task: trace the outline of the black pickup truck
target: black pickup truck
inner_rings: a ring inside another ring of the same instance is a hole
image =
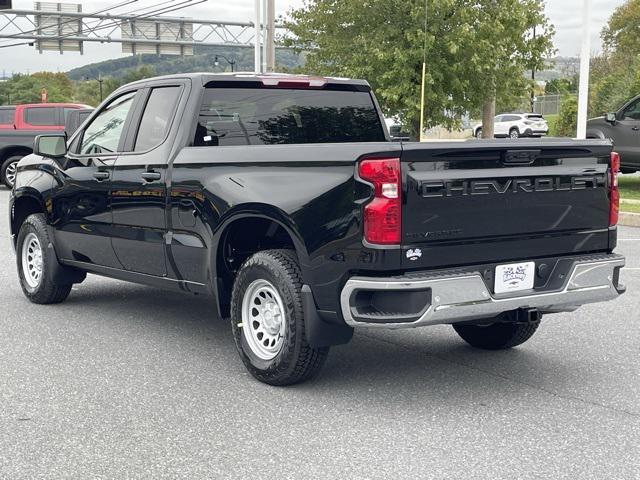
[[[216,297],[219,317],[229,317],[240,358],[257,379],[276,386],[307,380],[320,370],[331,346],[348,342],[355,328],[405,328],[449,323],[464,340],[475,347],[491,349],[511,348],[531,338],[544,314],[571,311],[584,304],[614,299],[625,290],[619,276],[625,258],[616,254],[618,202],[617,177],[619,159],[609,141],[536,140],[433,143],[391,143],[374,96],[365,81],[312,77],[235,73],[178,75],[131,83],[114,92],[68,140],[64,135],[43,135],[36,138],[35,153],[20,162],[10,204],[10,219],[20,281],[25,295],[35,303],[59,303],[69,295],[72,284],[82,282],[87,273]]]

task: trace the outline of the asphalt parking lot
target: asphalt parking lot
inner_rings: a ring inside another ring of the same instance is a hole
[[[568,479],[640,479],[640,229],[620,227],[619,251],[628,257],[623,277],[630,291],[616,302],[584,307],[574,313],[548,316],[532,340],[510,352],[473,351],[447,326],[393,332],[359,331],[350,345],[334,348],[319,379],[296,387],[276,388],[261,384],[247,374],[234,349],[228,321],[216,318],[212,301],[92,276],[74,289],[67,302],[56,306],[31,305],[20,293],[6,219],[8,190],[0,188],[0,389],[0,479],[45,478],[372,478],[502,479],[539,478]]]

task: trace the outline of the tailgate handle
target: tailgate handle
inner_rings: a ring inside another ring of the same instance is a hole
[[[502,163],[506,165],[530,165],[534,163],[536,159],[540,156],[542,150],[508,150],[505,151],[502,159]]]

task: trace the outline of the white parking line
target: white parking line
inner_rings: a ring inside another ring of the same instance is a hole
[[[640,241],[640,238],[632,238],[626,239],[628,238],[619,238],[618,241]]]

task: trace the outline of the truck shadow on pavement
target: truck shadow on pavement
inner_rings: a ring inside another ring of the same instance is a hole
[[[546,364],[544,370],[556,372],[562,378],[573,366],[570,358],[564,364],[552,363],[533,347],[522,347],[507,351],[495,352],[475,350],[463,343],[448,325],[396,332],[363,330],[357,332],[350,344],[332,348],[327,363],[318,378],[301,385],[290,387],[299,391],[319,392],[340,389],[352,390],[372,389],[393,396],[396,391],[414,391],[444,396],[479,393],[485,396],[490,388],[492,397],[519,389],[536,385],[544,387],[545,377],[540,371],[541,364]],[[217,317],[215,303],[211,298],[160,290],[127,283],[101,280],[100,283],[89,281],[75,288],[67,302],[54,308],[77,314],[79,310],[83,313],[78,321],[100,322],[101,328],[133,330],[133,341],[144,342],[148,335],[172,337],[169,355],[189,356],[199,369],[201,363],[208,369],[214,368],[217,374],[236,376],[264,387],[246,373],[236,352],[228,321]]]

